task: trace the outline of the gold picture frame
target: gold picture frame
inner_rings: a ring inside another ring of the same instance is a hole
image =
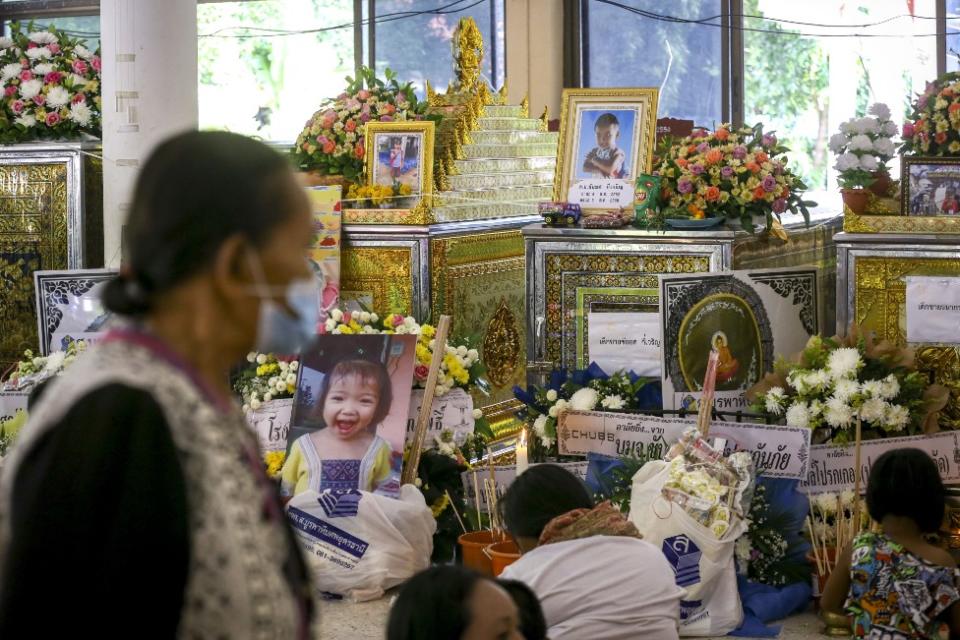
[[[901,162],[901,214],[913,218],[939,219],[960,221],[960,158],[938,157],[916,157],[904,156]],[[954,215],[939,215],[947,208],[952,208]],[[939,204],[936,200],[942,189],[944,192]],[[920,191],[921,184],[926,187]]]
[[[401,122],[370,122],[365,125],[366,154],[365,161],[368,185],[389,184],[394,180],[404,183],[410,183],[408,156],[412,149],[410,144],[416,140],[414,148],[417,154],[416,173],[412,180],[416,183],[417,188],[412,188],[411,197],[423,198],[432,194],[433,188],[433,177],[435,126],[432,121],[405,121]],[[386,138],[388,155],[399,143],[401,154],[398,167],[393,156],[388,156],[388,164],[384,165],[382,155],[383,138]],[[391,182],[383,182],[384,177],[391,177]]]
[[[576,183],[598,179],[623,181],[632,203],[635,180],[638,175],[650,172],[655,144],[658,92],[657,88],[586,88],[563,90],[558,153],[554,187],[554,199],[558,201],[570,201],[570,190]],[[610,146],[601,146],[597,136],[605,133],[611,137],[614,145],[612,158],[608,159]],[[614,208],[620,205],[603,206],[591,201],[582,203],[584,210]],[[583,130],[584,122],[592,123],[595,132],[593,136]],[[619,165],[615,161],[619,149],[624,151]],[[621,146],[624,140],[629,141],[629,148]],[[610,170],[616,171],[615,176],[604,173]]]

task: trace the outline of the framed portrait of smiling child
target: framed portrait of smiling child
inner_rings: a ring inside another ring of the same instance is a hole
[[[286,498],[311,489],[318,492],[331,491],[363,490],[391,497],[399,496],[403,450],[415,359],[416,335],[329,335],[319,336],[310,348],[302,352],[288,442],[288,452],[281,474],[281,492]]]

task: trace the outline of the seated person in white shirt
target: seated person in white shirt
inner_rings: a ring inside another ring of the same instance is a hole
[[[587,489],[578,478],[559,466],[546,464],[532,467],[516,479],[499,502],[506,528],[521,549],[521,558],[505,570],[501,578],[521,581],[531,587],[541,601],[551,640],[607,640],[644,638],[651,640],[674,640],[678,638],[679,603],[684,591],[676,586],[674,574],[659,548],[641,540],[635,527],[606,502],[595,507]]]

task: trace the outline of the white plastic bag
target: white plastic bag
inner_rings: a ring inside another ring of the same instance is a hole
[[[361,491],[346,491],[318,493],[309,491],[296,495],[287,505],[287,515],[302,546],[313,575],[313,583],[318,593],[337,594],[356,601],[376,600],[388,589],[398,585],[430,565],[436,522],[420,491],[411,485],[403,485],[399,500]]]
[[[680,636],[722,636],[737,628],[742,623],[743,613],[737,586],[734,556],[735,542],[746,529],[746,524],[741,518],[733,518],[729,529],[720,540],[708,529],[698,522],[679,506],[663,497],[662,489],[668,478],[669,463],[661,461],[652,461],[643,466],[633,478],[630,518],[647,541],[661,549],[674,570],[678,585],[688,591],[681,604]]]

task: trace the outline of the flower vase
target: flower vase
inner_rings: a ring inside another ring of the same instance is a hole
[[[863,215],[868,205],[871,192],[865,189],[843,189],[841,192],[844,205],[857,215]]]
[[[872,193],[881,198],[890,197],[893,184],[891,177],[887,171],[877,171],[872,173],[874,180],[868,188]]]

